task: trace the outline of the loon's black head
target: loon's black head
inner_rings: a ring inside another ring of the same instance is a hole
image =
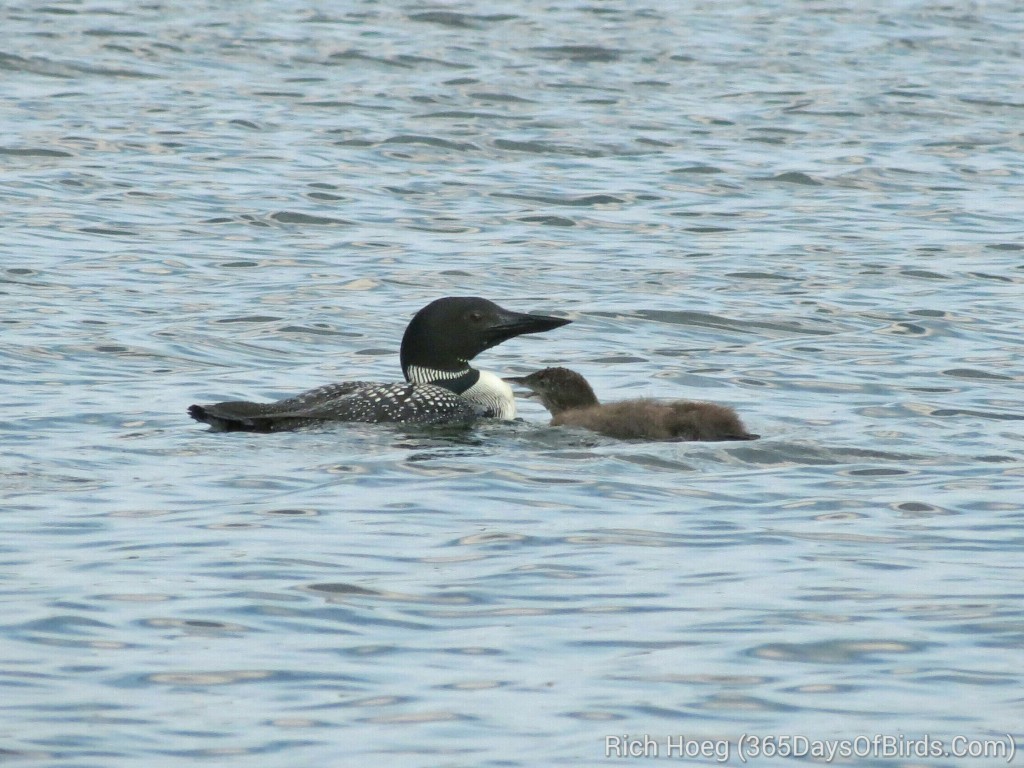
[[[434,301],[419,311],[408,324],[401,345],[401,362],[403,370],[408,379],[410,366],[440,371],[466,370],[468,362],[485,350],[516,336],[547,331],[568,324],[570,320],[549,316],[527,314],[509,311],[486,299],[475,297],[446,297]]]
[[[562,367],[550,367],[522,377],[506,377],[505,381],[525,387],[538,397],[544,406],[554,415],[564,411],[598,405],[599,401],[590,385],[582,375],[570,369]]]

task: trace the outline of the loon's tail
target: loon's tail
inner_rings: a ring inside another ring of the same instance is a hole
[[[300,418],[288,419],[272,413],[266,404],[241,401],[232,401],[209,405],[192,404],[188,409],[188,413],[193,419],[210,425],[213,431],[222,432],[241,431],[265,433],[294,428],[309,420]]]

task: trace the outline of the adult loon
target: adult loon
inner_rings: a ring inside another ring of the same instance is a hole
[[[570,323],[567,319],[509,311],[488,300],[476,297],[445,297],[428,304],[412,318],[404,334],[399,355],[406,383],[342,382],[310,390],[293,397],[269,403],[236,401],[190,406],[188,413],[193,419],[210,424],[214,431],[276,432],[324,422],[391,422],[415,424],[466,424],[480,417],[515,418],[515,404],[511,387],[493,373],[474,369],[468,362],[483,351],[516,336],[547,331]]]
[[[629,400],[604,405],[600,404],[592,388],[583,376],[573,370],[553,366],[522,377],[508,377],[506,381],[523,386],[534,392],[553,416],[551,424],[580,427],[617,439],[722,441],[759,439],[759,435],[748,433],[733,409],[707,402],[679,401],[664,403],[648,399]]]

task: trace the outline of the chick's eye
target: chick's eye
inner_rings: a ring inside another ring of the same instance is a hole
[[[473,311],[469,313],[469,319],[474,322],[479,322],[482,318],[482,313],[478,311]]]

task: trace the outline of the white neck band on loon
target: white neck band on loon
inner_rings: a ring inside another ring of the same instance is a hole
[[[405,372],[407,380],[416,384],[425,384],[432,383],[460,394],[478,382],[480,372],[468,365],[462,370],[438,370],[409,364]]]

